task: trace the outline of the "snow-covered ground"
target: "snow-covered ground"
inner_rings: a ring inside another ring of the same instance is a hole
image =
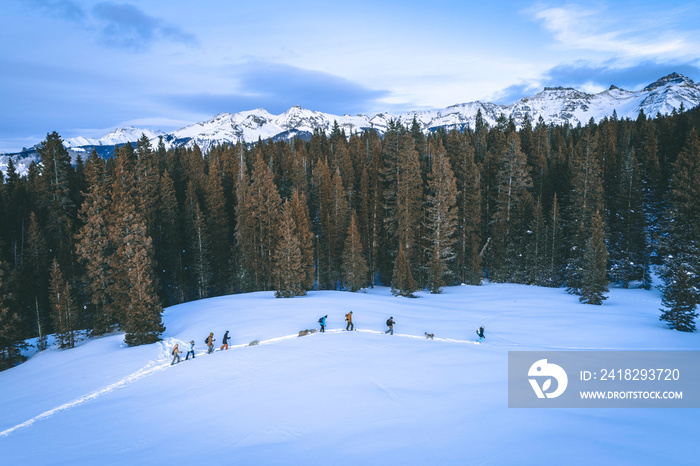
[[[659,319],[659,291],[613,289],[603,306],[586,306],[563,290],[507,284],[445,288],[442,295],[420,294],[420,299],[394,298],[385,287],[361,293],[311,292],[305,298],[275,299],[270,291],[197,301],[165,309],[163,342],[135,348],[124,347],[122,334],[87,340],[72,350],[48,349],[21,365],[0,373],[0,464],[190,464],[210,460],[227,464],[344,465],[539,464],[698,464],[697,435],[698,411],[691,409],[508,409],[507,390],[507,351],[565,349],[700,350],[700,334],[685,334],[667,329]],[[169,352],[174,342],[184,342],[196,340],[197,358],[171,367]],[[233,338],[231,349],[206,355],[203,339],[213,330],[218,346],[226,329]],[[317,327],[318,317],[328,314],[329,331],[298,338],[298,331]],[[344,314],[352,309],[357,332],[345,332]],[[384,334],[385,320],[392,315],[396,323],[394,336]],[[486,341],[476,344],[475,328],[486,327]],[[426,340],[424,332],[435,333],[435,340]],[[255,339],[260,345],[246,346]]]

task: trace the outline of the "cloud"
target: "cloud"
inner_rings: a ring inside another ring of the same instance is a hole
[[[688,32],[682,26],[682,10],[675,11],[664,6],[656,10],[646,10],[641,7],[636,10],[614,10],[615,6],[607,7],[594,7],[569,4],[564,6],[550,7],[540,6],[529,11],[535,20],[541,21],[545,29],[552,33],[555,39],[566,48],[592,51],[629,59],[676,58],[697,55],[698,46],[695,40],[689,40],[688,34],[697,35],[696,31]]]
[[[250,61],[226,70],[234,84],[229,92],[200,93],[176,96],[172,95],[163,96],[165,101],[177,101],[191,110],[211,115],[222,112],[237,112],[261,107],[273,113],[281,113],[296,104],[313,110],[331,113],[362,113],[375,106],[377,100],[389,95],[388,91],[370,89],[344,78],[325,72],[305,69],[284,64],[260,61]]]
[[[136,7],[128,4],[119,4],[108,2],[96,4],[92,11],[93,16],[101,23],[102,40],[107,45],[139,51],[147,50],[155,42],[160,40],[182,43],[188,45],[196,45],[197,41],[195,37],[176,26],[169,24],[158,18],[146,14]]]
[[[31,3],[53,16],[59,17],[59,18],[75,22],[80,22],[87,16],[83,8],[75,2],[68,0],[31,0]]]

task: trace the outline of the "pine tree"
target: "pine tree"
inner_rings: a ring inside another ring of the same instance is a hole
[[[448,159],[442,150],[437,150],[433,157],[432,169],[428,178],[428,195],[425,215],[428,235],[427,240],[429,258],[427,262],[428,266],[428,287],[432,293],[440,293],[442,288],[446,283],[445,277],[448,272],[448,263],[454,259],[455,255],[453,247],[455,241],[454,236],[456,231],[457,215],[457,191],[456,182]]]
[[[20,319],[18,314],[12,308],[12,295],[8,278],[7,268],[4,262],[0,260],[0,371],[10,368],[25,360],[20,351]]]
[[[38,347],[40,351],[46,349],[47,343],[46,329],[48,328],[48,285],[49,251],[42,230],[39,225],[37,215],[32,210],[29,220],[29,226],[27,234],[24,259],[22,263],[22,281],[29,291],[25,294],[26,300],[24,305],[27,310],[32,310],[38,338]]]
[[[309,290],[313,289],[314,283],[314,236],[311,230],[311,222],[309,218],[309,214],[306,197],[303,192],[294,189],[292,194],[291,203],[292,213],[295,225],[295,233],[300,243],[301,262],[302,274],[302,285],[304,290]]]
[[[83,224],[76,235],[76,253],[83,267],[83,278],[88,297],[91,318],[89,324],[92,335],[101,335],[110,331],[115,322],[115,316],[111,314],[112,309],[109,305],[108,285],[111,279],[111,271],[108,259],[114,248],[109,241],[107,217],[110,200],[105,182],[105,171],[104,162],[94,150],[86,166],[86,177],[88,181],[88,190],[78,216]]]
[[[209,296],[212,273],[210,261],[209,240],[209,236],[206,222],[197,197],[194,183],[191,180],[188,186],[185,204],[185,222],[187,234],[187,262],[191,270],[191,284],[194,295],[198,300]]]
[[[589,228],[593,225],[592,220],[595,212],[603,212],[603,192],[601,172],[597,160],[597,138],[590,127],[586,127],[581,139],[576,147],[576,158],[573,162],[573,176],[571,186],[571,200],[568,213],[567,230],[568,251],[566,269],[566,279],[567,291],[574,294],[580,294],[581,290],[584,270],[584,254],[587,239],[591,236]]]
[[[51,275],[49,293],[53,326],[60,348],[73,348],[75,344],[76,318],[76,312],[71,295],[71,288],[69,283],[64,278],[58,263],[54,257],[51,268]]]
[[[125,332],[125,343],[130,346],[154,343],[160,339],[160,334],[166,330],[162,322],[162,309],[159,303],[153,281],[153,255],[151,238],[147,236],[145,223],[137,217],[132,217],[132,223],[122,244],[118,247],[116,255],[123,258],[126,274],[127,285],[130,291],[130,298],[124,313],[125,315],[122,328]]]
[[[355,292],[365,286],[367,278],[367,273],[368,269],[366,261],[363,255],[363,250],[359,232],[357,226],[357,219],[354,211],[353,211],[347,233],[344,248],[342,265],[343,283],[350,291]]]
[[[215,159],[210,166],[205,192],[207,230],[209,234],[209,244],[207,248],[210,253],[214,288],[218,294],[222,294],[228,289],[229,275],[229,254],[230,250],[228,240],[229,232],[228,227],[229,223],[223,186],[223,174]]]
[[[391,284],[391,291],[394,296],[415,297],[414,292],[418,289],[412,274],[410,264],[402,248],[400,248],[396,259]]]
[[[501,281],[509,279],[516,266],[513,262],[514,256],[511,252],[518,247],[514,245],[516,233],[522,233],[522,228],[518,230],[518,224],[526,223],[520,214],[528,209],[518,209],[519,205],[525,197],[526,190],[532,185],[526,156],[522,152],[520,146],[520,140],[516,133],[511,133],[507,137],[503,150],[497,178],[498,194],[496,198],[496,210],[493,220],[493,230],[491,256],[492,278],[497,281]],[[531,200],[531,195],[526,198]]]
[[[686,140],[685,144],[672,168],[671,189],[669,195],[669,204],[666,216],[666,233],[662,246],[664,262],[661,272],[663,278],[667,284],[673,277],[678,276],[677,270],[682,266],[689,278],[692,289],[697,295],[700,288],[700,221],[700,155],[700,139],[695,129],[691,129]]]
[[[699,302],[697,293],[693,288],[691,276],[681,264],[672,277],[666,284],[663,291],[662,305],[667,309],[661,309],[662,313],[659,320],[666,321],[669,328],[690,333],[696,331],[695,322],[698,314],[695,310]]]
[[[586,304],[601,305],[604,300],[607,299],[608,286],[607,263],[608,255],[605,243],[605,234],[603,228],[603,224],[599,212],[596,212],[592,220],[591,230],[591,236],[586,244],[586,248],[584,252],[584,270],[582,278],[581,291],[579,300]]]
[[[275,290],[276,288],[275,296],[279,298],[283,297],[285,298],[304,295],[306,294],[305,288],[303,282],[305,275],[302,266],[302,258],[299,238],[296,233],[296,225],[294,220],[292,204],[288,201],[283,205],[279,223],[279,231],[277,235],[279,240],[273,254],[273,262],[274,266],[273,273]]]
[[[456,267],[457,275],[461,283],[476,285],[480,284],[482,276],[480,251],[481,235],[481,194],[479,180],[479,171],[474,161],[474,150],[468,134],[458,135],[457,131],[452,131],[449,136],[456,140],[452,146],[452,153],[447,153],[454,162],[458,191],[457,204],[458,208],[457,225]]]
[[[70,181],[73,171],[69,154],[63,145],[63,141],[57,132],[49,133],[37,149],[43,165],[40,179],[42,196],[41,203],[46,212],[46,222],[49,242],[51,248],[64,263],[68,263],[72,255],[72,245],[74,221],[76,214],[76,208],[70,194],[71,190]]]

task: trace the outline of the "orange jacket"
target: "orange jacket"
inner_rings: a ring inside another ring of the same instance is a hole
[[[351,312],[347,314],[346,313],[345,319],[346,321],[351,322],[352,322],[352,312]]]

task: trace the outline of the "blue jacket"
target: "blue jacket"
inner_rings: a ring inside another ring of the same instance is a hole
[[[325,316],[321,318],[320,324],[325,327],[326,325],[326,318]]]

